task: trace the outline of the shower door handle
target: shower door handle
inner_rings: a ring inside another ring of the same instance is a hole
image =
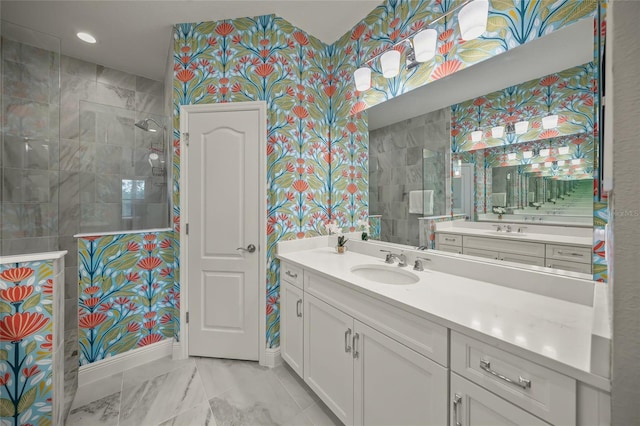
[[[253,253],[256,251],[256,246],[252,244],[250,244],[246,247],[248,248],[240,247],[235,250],[241,250],[246,252]]]

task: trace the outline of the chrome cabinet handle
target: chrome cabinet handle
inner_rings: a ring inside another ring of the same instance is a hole
[[[352,345],[353,347],[353,358],[356,359],[359,357],[359,353],[357,349],[357,345],[359,340],[359,333],[355,333],[355,334],[353,337],[353,341]]]
[[[462,426],[462,424],[459,420],[459,406],[461,406],[462,402],[462,396],[456,393],[454,396],[453,404],[454,416],[455,426]]]
[[[296,279],[298,275],[297,274],[297,273],[294,274],[292,273],[288,270],[284,273],[288,276],[294,279]]]
[[[347,353],[351,352],[351,346],[349,346],[349,342],[352,330],[349,327],[346,332],[345,330],[345,337],[344,335],[345,341],[345,352]]]
[[[445,236],[444,240],[447,241],[456,241],[456,239],[454,238],[446,238]]]
[[[247,248],[240,247],[235,250],[241,250],[247,252],[252,253],[256,251],[256,246],[252,244],[249,244],[247,247]]]
[[[583,254],[575,252],[570,252],[566,253],[562,251],[558,251],[557,254],[562,255],[566,255],[578,257],[583,257]]]
[[[480,359],[480,368],[485,371],[498,378],[506,382],[522,388],[526,390],[526,389],[531,388],[531,381],[520,376],[519,376],[517,381],[509,378],[491,369],[490,362]]]
[[[302,299],[299,299],[296,304],[296,313],[297,317],[302,317],[302,313],[300,308],[301,308],[302,303]]]

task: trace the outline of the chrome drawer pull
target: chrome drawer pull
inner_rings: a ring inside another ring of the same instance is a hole
[[[303,303],[302,299],[299,299],[296,303],[296,313],[297,317],[302,317],[302,313],[300,307],[301,309],[302,301]]]
[[[293,274],[289,271],[287,270],[285,274],[290,277],[294,279],[296,279],[298,275],[296,274],[298,273]]]
[[[349,327],[346,332],[345,330],[345,337],[344,335],[345,341],[345,352],[347,353],[351,352],[351,346],[349,346],[349,342],[352,330]]]
[[[444,238],[445,241],[456,241],[456,239],[454,238]]]
[[[519,376],[517,381],[509,378],[491,369],[490,362],[480,359],[480,368],[485,371],[511,384],[521,387],[526,390],[526,389],[531,388],[531,381],[520,376]]]
[[[581,253],[574,252],[570,252],[566,253],[562,251],[561,251],[556,252],[560,255],[568,255],[573,256],[582,257],[585,256]]]
[[[352,347],[353,345],[353,358],[356,359],[359,357],[359,353],[357,347],[359,339],[359,333],[355,333],[353,340]]]
[[[459,420],[459,407],[462,403],[462,396],[456,393],[454,396],[453,404],[454,416],[455,426],[462,426],[462,424]]]

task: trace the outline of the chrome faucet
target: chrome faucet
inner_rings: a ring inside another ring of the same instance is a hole
[[[426,261],[430,262],[432,260],[431,259],[423,257],[417,257],[414,264],[413,270],[420,271],[424,271],[423,260]]]
[[[502,226],[500,225],[491,225],[495,227],[496,227],[496,232],[502,232]]]
[[[403,267],[407,266],[406,260],[406,256],[403,253],[399,254],[392,253],[391,251],[387,250],[379,250],[382,252],[386,252],[387,254],[385,258],[385,262],[389,264],[393,264],[395,259],[399,260],[398,261],[398,265],[399,267]]]
[[[512,228],[510,224],[506,225],[506,232],[510,233],[511,231],[512,233]]]

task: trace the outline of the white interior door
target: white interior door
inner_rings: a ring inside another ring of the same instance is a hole
[[[185,229],[188,255],[186,262],[188,294],[188,355],[254,360],[259,360],[259,346],[260,302],[260,275],[261,238],[260,215],[265,215],[260,190],[261,133],[264,128],[260,107],[240,109],[232,103],[228,111],[223,105],[216,105],[213,111],[187,111],[185,119],[188,144],[186,151],[187,218],[182,219],[189,229]]]

